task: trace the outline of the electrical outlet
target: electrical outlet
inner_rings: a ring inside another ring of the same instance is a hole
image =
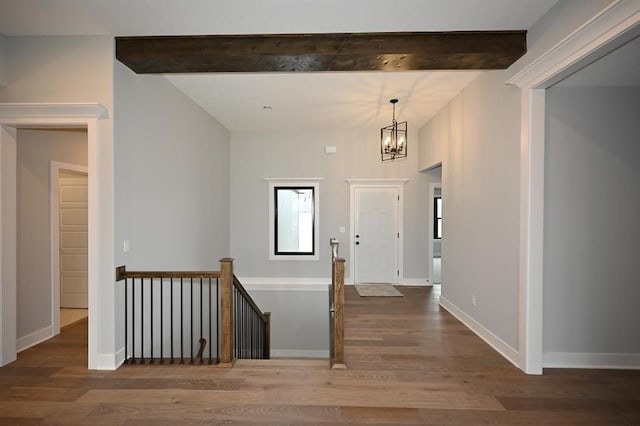
[[[476,306],[476,301],[477,303],[476,297],[477,296],[473,295],[471,297],[472,304],[475,306]]]

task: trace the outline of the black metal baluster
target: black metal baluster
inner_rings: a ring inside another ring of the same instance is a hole
[[[220,321],[219,308],[219,286],[218,288],[219,281],[217,277],[216,280],[216,319],[217,317],[216,324],[216,363],[220,362],[219,361],[219,343],[220,339],[219,326],[221,319]]]
[[[209,277],[208,282],[208,318],[209,328],[208,326],[209,334],[209,364],[212,364],[212,323],[211,318],[212,320],[212,294],[211,281],[211,277]]]
[[[180,278],[180,329],[181,327],[180,336],[180,363],[184,365],[184,336],[183,311],[184,303],[183,298],[184,300],[183,278]]]
[[[141,343],[140,363],[143,364],[145,363],[144,356],[144,278],[141,278],[141,282],[140,286],[141,290]]]
[[[204,337],[203,324],[204,326],[203,317],[203,279],[201,276],[200,281],[200,337],[201,339]],[[201,354],[200,361],[201,365],[203,362],[203,358],[204,354]]]
[[[190,345],[191,349],[191,353],[190,362],[192,365],[194,361],[193,358],[193,278],[190,278],[190,325],[191,343]]]
[[[252,360],[257,358],[256,353],[257,342],[256,341],[256,331],[259,327],[256,327],[256,312],[252,310],[251,313],[251,356]]]
[[[249,310],[248,315],[248,325],[249,345],[249,359],[253,359],[253,310]]]
[[[163,349],[164,349],[163,345],[164,337],[164,328],[162,323],[164,322],[164,312],[163,305],[164,295],[162,289],[162,285],[165,278],[160,278],[160,361],[157,362],[160,364],[164,364],[164,353]]]
[[[153,304],[154,300],[154,279],[152,276],[150,279],[150,364],[154,364],[154,354],[153,350],[154,344],[154,326],[153,328],[154,323],[153,312],[154,308]]]
[[[234,356],[239,359],[239,350],[238,319],[239,309],[237,289],[233,287],[234,305],[233,310],[234,337]]]
[[[135,363],[135,278],[132,278],[132,348],[131,363]]]
[[[126,365],[128,358],[128,304],[128,298],[127,294],[128,290],[128,279],[125,278],[125,285],[124,283],[125,289],[124,301],[125,311],[125,319],[124,317],[125,325],[125,358],[124,362]]]
[[[235,324],[234,324],[236,332],[237,358],[241,358],[241,347],[242,343],[241,338],[241,332],[240,323],[242,312],[242,306],[240,297],[236,290],[237,305],[237,309],[236,311],[234,320]]]
[[[247,304],[245,299],[243,297],[243,316],[242,320],[243,342],[243,356],[246,360],[247,354],[247,330],[246,326],[247,310]]]
[[[174,325],[173,320],[174,314],[173,301],[174,295],[173,297],[174,289],[173,291],[174,286],[173,283],[174,279],[172,277],[170,280],[170,349],[171,353],[170,364],[174,364]]]

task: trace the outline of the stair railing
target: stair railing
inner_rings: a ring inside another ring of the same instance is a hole
[[[127,271],[125,266],[116,267],[116,282],[124,280],[124,318],[125,338],[124,353],[125,363],[133,364],[176,363],[232,365],[235,358],[269,358],[270,341],[270,313],[262,313],[239,281],[233,274],[233,258],[220,259],[220,271]]]

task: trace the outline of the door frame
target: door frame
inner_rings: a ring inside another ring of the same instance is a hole
[[[17,129],[23,127],[58,128],[64,126],[87,128],[89,215],[88,287],[89,302],[88,349],[88,369],[113,369],[117,365],[110,355],[108,361],[98,353],[98,335],[100,331],[99,310],[100,277],[105,275],[100,267],[109,267],[109,278],[113,273],[113,237],[110,226],[105,228],[103,221],[106,215],[100,209],[111,211],[112,203],[110,199],[101,204],[104,199],[104,183],[109,183],[112,178],[113,167],[112,158],[100,154],[101,131],[99,121],[108,117],[106,108],[96,103],[73,104],[69,103],[53,104],[19,103],[15,104],[0,104],[0,186],[1,190],[0,211],[0,366],[17,360],[17,304],[16,296],[17,274],[17,247],[16,232],[17,216],[16,203]],[[107,333],[102,329],[102,339],[108,338]],[[109,307],[103,305],[103,311]]]
[[[50,205],[50,226],[51,286],[52,292],[51,296],[52,306],[52,324],[54,336],[60,334],[60,308],[61,303],[60,292],[61,288],[60,277],[60,257],[59,234],[60,230],[59,215],[60,207],[59,196],[59,172],[62,170],[86,174],[88,178],[88,168],[84,166],[55,161],[50,161],[50,176],[49,183]]]
[[[427,252],[428,259],[427,260],[427,275],[428,281],[430,285],[434,285],[433,270],[433,265],[434,253],[433,246],[435,241],[433,237],[434,231],[434,205],[435,189],[438,188],[442,191],[442,182],[433,182],[429,184],[429,208],[428,239],[428,244],[429,244]]]
[[[519,367],[528,374],[543,374],[543,269],[544,193],[544,173],[545,123],[546,109],[545,105],[546,89],[615,49],[640,34],[640,5],[637,1],[616,0],[605,7],[588,21],[546,52],[512,76],[506,83],[521,88],[520,187],[519,308],[519,325],[518,338]]]
[[[399,178],[395,179],[349,179],[345,180],[349,183],[350,197],[350,210],[349,253],[352,265],[349,269],[348,280],[349,283],[355,283],[355,245],[355,224],[356,220],[355,201],[355,195],[356,189],[363,188],[396,188],[400,196],[400,200],[398,205],[397,228],[400,235],[397,242],[398,246],[397,251],[398,257],[397,262],[398,272],[398,284],[402,285],[404,280],[403,275],[403,260],[404,234],[403,229],[404,215],[403,211],[404,199],[404,185],[410,180],[407,178]]]

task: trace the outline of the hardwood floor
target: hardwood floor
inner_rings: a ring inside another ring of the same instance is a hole
[[[405,297],[387,298],[360,298],[350,285],[346,290],[346,370],[329,370],[327,360],[282,360],[238,361],[233,369],[203,366],[124,366],[116,371],[86,371],[86,320],[69,326],[57,337],[19,354],[17,361],[0,369],[0,424],[112,424],[135,425],[243,423],[274,424],[314,423],[337,424],[537,425],[542,424],[573,425],[640,425],[640,371],[570,370],[547,370],[543,376],[527,376],[511,365],[461,324],[437,305],[437,289],[398,287]]]

